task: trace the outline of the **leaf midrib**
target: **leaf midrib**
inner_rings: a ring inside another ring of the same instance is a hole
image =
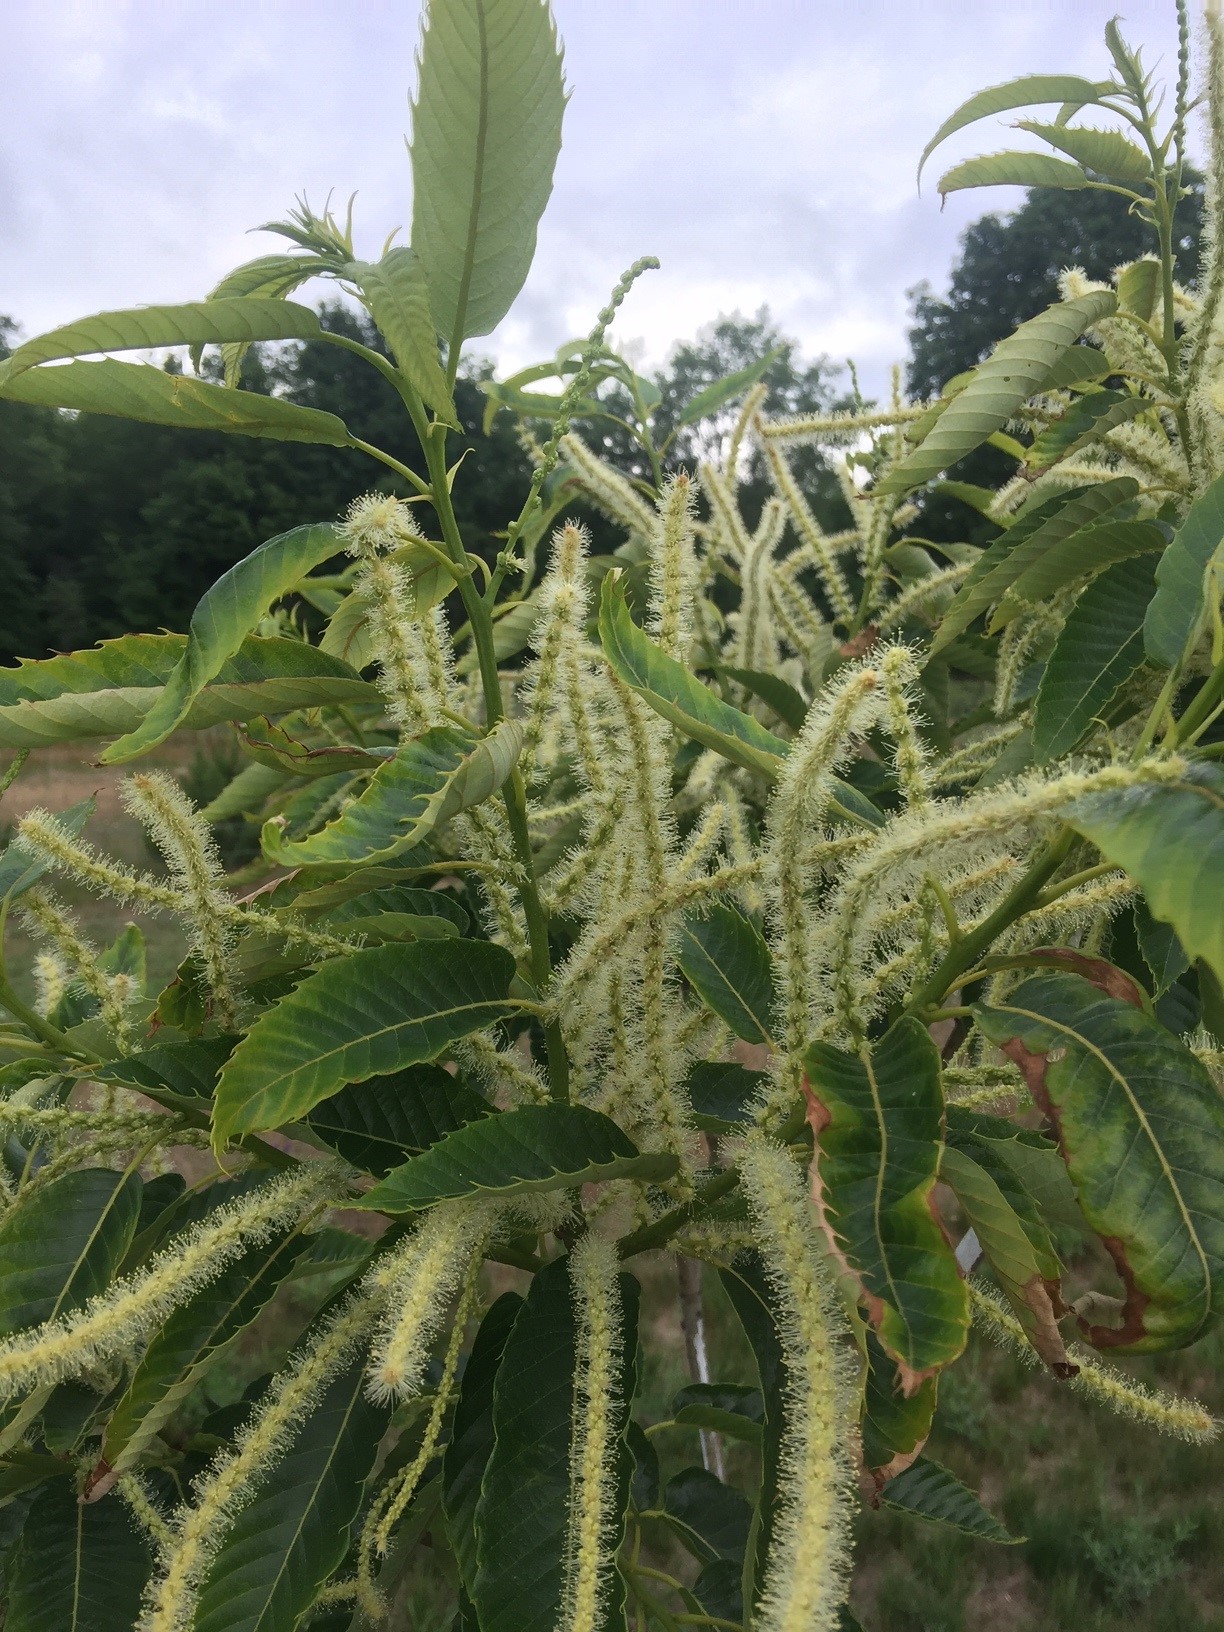
[[[485,0],[472,0],[479,40],[479,103],[476,136],[476,152],[471,201],[468,214],[468,227],[453,330],[448,344],[448,371],[453,375],[457,369],[464,332],[472,279],[474,274],[476,245],[479,236],[488,127],[488,76],[489,68]]]

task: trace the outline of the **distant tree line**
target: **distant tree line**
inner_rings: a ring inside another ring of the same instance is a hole
[[[193,434],[92,416],[72,416],[0,402],[0,661],[78,647],[162,620],[182,631],[203,588],[263,540],[301,521],[305,509],[321,519],[335,517],[365,487],[384,483],[387,471],[353,450],[278,444],[208,433]],[[1035,194],[1011,216],[988,215],[966,230],[946,297],[919,286],[912,294],[908,387],[915,397],[934,396],[946,379],[972,365],[1019,322],[1057,298],[1057,272],[1072,264],[1099,278],[1148,248],[1143,227],[1110,194]],[[812,412],[832,406],[842,385],[827,358],[806,363],[763,311],[752,318],[721,318],[695,341],[679,345],[654,379],[662,395],[657,415],[666,432],[703,386],[774,351],[766,380],[771,412]],[[384,380],[349,353],[321,343],[253,348],[244,362],[243,385],[339,414],[357,435],[414,460],[398,400]],[[455,487],[458,518],[471,545],[492,554],[495,534],[529,481],[530,467],[511,414],[498,414],[486,438],[481,429],[485,401],[478,370],[459,379],[456,401],[465,431],[463,478]],[[978,522],[962,508],[932,503],[924,530],[934,537],[974,537]],[[378,337],[360,312],[338,303],[324,306],[323,322],[373,346]],[[817,510],[837,526],[837,489],[814,459],[804,472]],[[1189,277],[1201,227],[1198,189],[1186,200],[1178,253]],[[634,473],[635,451],[601,427],[605,451]],[[691,466],[701,452],[690,432],[675,441],[676,459]],[[14,321],[0,317],[0,356],[18,339]]]

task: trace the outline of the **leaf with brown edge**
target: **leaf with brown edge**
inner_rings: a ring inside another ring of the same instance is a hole
[[[1148,1012],[1100,991],[1078,974],[1054,973],[1031,978],[1003,1002],[977,1010],[979,1030],[1019,1066],[1032,1093],[1053,1127],[1084,1217],[1112,1256],[1125,1289],[1116,1326],[1094,1322],[1097,1298],[1078,1310],[1081,1328],[1094,1346],[1141,1354],[1186,1346],[1208,1331],[1218,1310],[1224,1278],[1224,1103],[1202,1063]]]
[[[812,1043],[805,1056],[808,1117],[817,1144],[810,1177],[816,1209],[836,1255],[857,1284],[860,1301],[883,1348],[896,1365],[902,1392],[910,1398],[930,1375],[957,1358],[964,1348],[969,1321],[968,1296],[951,1248],[932,1204],[943,1148],[944,1106],[938,1048],[918,1021],[904,1018],[873,1046],[854,1055],[824,1043]]]
[[[864,1499],[878,1507],[880,1491],[889,1480],[899,1475],[919,1457],[927,1441],[936,1407],[938,1375],[927,1377],[913,1395],[906,1397],[897,1386],[895,1369],[873,1332],[868,1332],[861,1426],[861,1451],[860,1488]]]
[[[1106,960],[1090,956],[1068,947],[1036,947],[1012,962],[1040,968],[1062,969],[1081,976],[1103,994],[1142,1009],[1150,1010],[1151,1004],[1148,994],[1128,973]]]

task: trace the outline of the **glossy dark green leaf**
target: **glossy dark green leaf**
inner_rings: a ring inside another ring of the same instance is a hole
[[[543,1106],[526,1106],[467,1124],[393,1172],[360,1199],[359,1206],[395,1214],[417,1211],[443,1199],[476,1194],[508,1194],[570,1188],[586,1183],[629,1177],[657,1183],[675,1174],[678,1159],[669,1153],[643,1154],[609,1117],[582,1106],[554,1104]]]
[[[538,222],[551,191],[565,101],[560,52],[551,12],[543,0],[435,0],[428,10],[419,55],[419,84],[413,108],[411,148],[413,207],[411,241],[427,279],[434,322],[455,358],[465,337],[489,334],[507,313],[523,284],[534,255]]]
[[[396,885],[366,891],[329,910],[321,920],[328,927],[346,935],[359,934],[377,940],[432,938],[465,934],[471,927],[471,917],[450,892]]]
[[[1143,632],[1144,617],[1153,591],[1155,564],[1153,556],[1113,564],[1083,591],[1071,609],[1044,668],[1037,694],[1032,741],[1036,763],[1045,763],[1071,752],[1104,714],[1111,701],[1144,661]]]
[[[477,1571],[472,1594],[482,1632],[554,1632],[561,1612],[568,1507],[576,1341],[574,1308],[567,1261],[562,1257],[536,1275],[508,1339],[494,1385],[493,1406],[494,1445],[483,1478],[476,1515]],[[636,1377],[636,1338],[639,1290],[634,1276],[621,1275],[620,1288],[625,1321],[621,1385],[618,1389],[621,1446],[615,1500],[617,1512],[627,1509],[632,1458],[622,1445]],[[613,1582],[609,1613],[615,1610],[620,1584]]]
[[[703,913],[690,913],[684,920],[679,959],[681,971],[705,1003],[739,1038],[756,1043],[770,1042],[774,991],[770,951],[760,931],[735,906],[718,902]]]
[[[1189,967],[1190,961],[1174,930],[1154,917],[1143,900],[1138,900],[1132,908],[1132,919],[1138,945],[1151,977],[1154,995],[1159,996],[1168,990]]]
[[[963,1350],[968,1330],[968,1297],[950,1247],[931,1209],[943,1146],[943,1100],[938,1049],[926,1029],[913,1019],[900,1021],[876,1045],[856,1056],[824,1043],[811,1044],[805,1058],[818,1151],[813,1171],[824,1226],[858,1282],[862,1305],[883,1346],[895,1361],[906,1392],[917,1385],[927,1373],[953,1361]]]
[[[1032,1093],[1053,1124],[1085,1218],[1110,1250],[1126,1292],[1116,1323],[1087,1325],[1087,1335],[1094,1344],[1139,1353],[1183,1346],[1203,1335],[1219,1308],[1224,1272],[1224,1218],[1218,1201],[1224,1189],[1224,1103],[1205,1068],[1182,1043],[1142,1009],[1102,993],[1079,975],[1058,972],[1028,980],[1005,1001],[979,1011],[979,1027],[1021,1068]]]
[[[516,722],[503,722],[486,737],[476,738],[450,727],[437,727],[407,741],[396,756],[380,765],[365,788],[327,825],[299,840],[286,837],[284,818],[274,817],[264,827],[261,842],[267,859],[284,866],[383,864],[423,841],[433,830],[465,809],[492,796],[511,773],[523,744],[522,727]]]
[[[685,1083],[696,1127],[707,1133],[722,1134],[740,1132],[751,1119],[751,1106],[768,1079],[766,1073],[750,1070],[733,1062],[717,1061],[697,1061],[691,1069]]]
[[[236,1134],[274,1127],[299,1119],[346,1084],[389,1073],[436,1057],[448,1043],[508,1016],[516,1006],[507,994],[516,969],[512,955],[491,943],[451,940],[370,947],[345,958],[332,959],[256,1020],[223,1069],[214,1102],[214,1131],[219,1143]]]
[[[978,1497],[943,1466],[925,1457],[919,1457],[910,1467],[887,1484],[880,1496],[884,1505],[960,1531],[976,1538],[1004,1545],[1016,1545],[1024,1539],[1010,1534],[982,1505]]]
[[[701,1467],[690,1467],[673,1476],[665,1487],[663,1501],[670,1528],[687,1550],[703,1564],[719,1559],[741,1564],[750,1533],[752,1510],[741,1492],[725,1484]]]
[[[186,1400],[213,1365],[219,1362],[293,1269],[308,1242],[299,1235],[281,1233],[271,1240],[251,1247],[170,1316],[151,1341],[107,1422],[94,1483],[121,1473],[138,1461],[145,1447]]]
[[[96,1081],[126,1083],[146,1090],[168,1092],[188,1101],[199,1098],[212,1098],[222,1068],[232,1052],[236,1041],[233,1036],[220,1036],[179,1043],[160,1044],[102,1066],[92,1073]]]
[[[447,1531],[465,1589],[470,1593],[475,1580],[477,1565],[475,1518],[483,1479],[494,1444],[493,1412],[494,1384],[510,1332],[524,1299],[509,1291],[495,1301],[482,1320],[465,1367],[443,1464],[444,1506]]]
[[[489,1114],[491,1107],[479,1093],[439,1065],[423,1064],[347,1087],[315,1107],[307,1120],[312,1131],[361,1171],[381,1178],[465,1125]]]
[[[139,1617],[142,1591],[152,1565],[151,1550],[125,1503],[115,1496],[90,1506],[79,1503],[72,1483],[58,1479],[40,1492],[31,1507],[12,1563],[4,1624],[6,1632],[131,1632]]]
[[[0,1507],[8,1503],[17,1495],[36,1488],[52,1479],[72,1477],[73,1469],[71,1464],[59,1456],[31,1450],[17,1445],[6,1453],[0,1463]]]
[[[1217,478],[1192,504],[1183,522],[1162,557],[1156,575],[1157,588],[1146,617],[1144,634],[1147,657],[1169,669],[1178,662],[1197,628],[1205,607],[1205,578],[1209,565],[1218,558],[1224,539],[1224,476]]]
[[[338,1375],[303,1421],[292,1446],[266,1477],[225,1534],[201,1590],[192,1632],[293,1632],[322,1587],[343,1563],[380,1442],[390,1417],[390,1406],[372,1404],[366,1397],[365,1356]]]
[[[1061,548],[1046,551],[1011,584],[991,620],[992,633],[1034,605],[1049,599],[1082,579],[1093,577],[1113,565],[1136,557],[1151,558],[1142,562],[1154,574],[1157,556],[1166,547],[1168,528],[1151,522],[1108,519],[1075,533]]]
[[[1220,980],[1224,980],[1224,913],[1220,909],[1220,882],[1224,867],[1224,768],[1210,763],[1189,764],[1176,778],[1139,782],[1129,787],[1093,792],[1076,801],[1066,814],[1067,820],[1096,845],[1106,858],[1124,868],[1141,887],[1153,916],[1173,927],[1190,959],[1202,958]]]
[[[142,1185],[139,1176],[89,1167],[65,1175],[43,1186],[0,1217],[0,1335],[7,1336],[76,1310],[109,1284],[130,1245],[139,1215]]]
[[[740,1624],[743,1617],[742,1582],[742,1565],[728,1560],[718,1559],[704,1566],[693,1583],[692,1594],[705,1614],[720,1620]]]

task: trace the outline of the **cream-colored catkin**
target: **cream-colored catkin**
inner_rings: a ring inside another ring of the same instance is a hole
[[[136,904],[151,910],[176,910],[180,904],[178,891],[172,886],[99,855],[91,846],[75,837],[56,816],[40,807],[29,811],[18,824],[18,840],[23,847],[61,872],[124,904]]]
[[[393,496],[374,493],[361,496],[351,506],[339,531],[348,552],[361,563],[357,589],[366,602],[380,687],[394,722],[408,732],[420,732],[433,722],[428,673],[423,657],[414,590],[405,570],[392,558],[394,552],[421,539],[422,535],[409,505]]]
[[[617,1458],[626,1404],[618,1395],[624,1317],[619,1282],[619,1261],[614,1242],[589,1232],[570,1253],[569,1270],[576,1315],[577,1353],[563,1598],[557,1632],[600,1632],[620,1536],[616,1506]]]
[[[426,1365],[445,1310],[463,1280],[474,1257],[481,1257],[498,1214],[495,1206],[484,1201],[464,1200],[438,1203],[406,1244],[377,1265],[362,1285],[381,1296],[387,1309],[372,1353],[368,1389],[372,1400],[403,1400],[422,1389]]]
[[[658,521],[652,542],[650,565],[650,594],[647,624],[649,631],[666,655],[681,661],[686,657],[692,637],[693,603],[696,580],[696,566],[694,548],[695,500],[690,479],[686,473],[680,473],[668,479],[660,496]]]
[[[531,639],[535,657],[519,694],[525,712],[524,741],[519,763],[524,778],[529,781],[550,714],[563,703],[560,694],[567,652],[582,640],[587,600],[583,578],[587,545],[581,528],[569,523],[553,535],[551,564],[539,591],[539,615]]]
[[[915,654],[903,646],[892,646],[885,652],[878,665],[885,699],[885,726],[894,743],[894,764],[902,796],[909,809],[920,809],[930,802],[928,753],[919,733],[915,716],[916,703],[912,694],[913,680],[919,668]]]
[[[36,954],[32,963],[32,971],[35,983],[35,1011],[46,1018],[60,1001],[69,984],[70,970],[56,953],[44,951]]]
[[[1121,1415],[1125,1415],[1171,1436],[1202,1444],[1218,1437],[1222,1425],[1200,1402],[1142,1384],[1102,1362],[1093,1352],[1078,1344],[1068,1344],[1067,1356],[1080,1370],[1070,1381],[1071,1388]],[[973,1323],[995,1344],[1009,1349],[1034,1369],[1042,1364],[1019,1323],[1000,1297],[976,1280],[969,1281]]]
[[[1203,29],[1206,50],[1206,120],[1210,158],[1205,199],[1204,254],[1198,287],[1199,310],[1192,332],[1184,382],[1191,427],[1191,463],[1200,489],[1219,473],[1224,455],[1224,414],[1213,398],[1211,387],[1219,378],[1222,343],[1221,322],[1224,299],[1224,18],[1217,3],[1205,7]]]
[[[145,826],[164,857],[180,897],[180,908],[191,946],[197,954],[214,1001],[216,1017],[223,1028],[234,1026],[238,1005],[230,963],[233,936],[228,919],[234,905],[227,892],[219,853],[209,828],[179,786],[165,773],[153,772],[133,775],[121,790],[124,807]]]
[[[136,1039],[128,1012],[133,993],[130,980],[120,984],[114,975],[109,976],[98,964],[99,953],[82,935],[73,916],[50,892],[37,888],[27,892],[22,901],[24,917],[32,932],[51,946],[56,961],[72,970],[87,992],[97,1001],[102,1020],[114,1037],[121,1051],[127,1053]]]
[[[136,1632],[186,1632],[192,1624],[201,1584],[240,1506],[292,1446],[295,1434],[327,1385],[355,1353],[377,1316],[378,1298],[372,1294],[352,1295],[291,1367],[279,1373],[250,1422],[241,1431],[232,1450],[218,1458],[195,1492],[195,1503],[178,1516],[171,1543],[163,1553],[160,1569],[147,1590],[145,1608]]]
[[[655,516],[649,504],[623,475],[596,455],[575,432],[562,438],[560,449],[562,456],[573,468],[580,484],[601,511],[612,520],[643,539],[650,539],[655,527]]]
[[[769,907],[768,922],[778,990],[776,1028],[780,1048],[775,1089],[762,1109],[763,1118],[786,1114],[798,1089],[801,1053],[811,1033],[813,985],[809,946],[811,868],[804,858],[827,815],[836,767],[851,750],[853,737],[878,721],[882,706],[877,667],[862,661],[843,670],[811,711],[780,773],[766,821],[766,885]]]
[[[549,1087],[545,1077],[529,1056],[514,1045],[501,1047],[492,1033],[484,1031],[472,1033],[454,1045],[455,1057],[458,1063],[486,1086],[490,1095],[502,1098],[511,1106],[536,1103],[547,1103],[550,1097]]]
[[[117,1281],[76,1311],[10,1337],[0,1344],[0,1399],[82,1376],[100,1365],[133,1350],[177,1308],[202,1287],[214,1280],[245,1247],[300,1219],[330,1199],[338,1199],[343,1189],[339,1168],[329,1161],[310,1164],[219,1208],[207,1221],[182,1234],[141,1273]]]
[[[775,490],[785,505],[793,525],[816,567],[833,615],[838,622],[849,625],[854,615],[854,607],[847,582],[830,540],[813,513],[790,467],[780,438],[774,434],[778,421],[771,424],[759,421],[756,427],[758,439],[764,450]]]
[[[760,1632],[829,1632],[836,1627],[849,1585],[851,1486],[850,1365],[840,1347],[835,1294],[829,1282],[804,1175],[782,1146],[755,1133],[741,1142],[736,1151],[742,1186],[756,1228],[759,1249],[777,1299],[776,1314],[786,1365],[787,1384],[772,1541],[752,1625]]]

